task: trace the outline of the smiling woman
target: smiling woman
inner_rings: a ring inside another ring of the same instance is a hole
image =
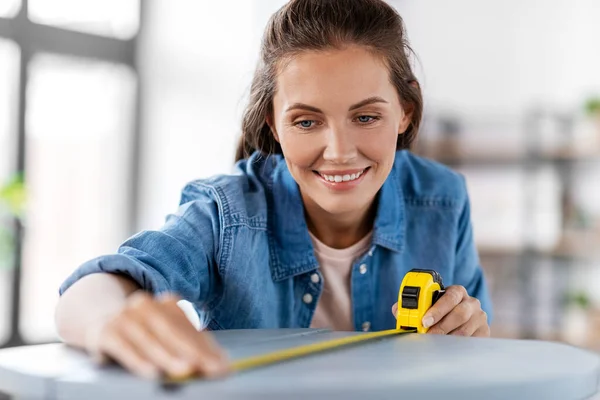
[[[110,356],[137,374],[148,377],[195,373],[214,375],[229,371],[227,358],[208,333],[198,334],[176,304],[182,297],[208,316],[208,329],[325,327],[340,330],[383,330],[396,327],[392,311],[403,276],[412,268],[435,268],[449,288],[422,321],[434,333],[470,336],[489,336],[488,317],[491,307],[485,280],[474,248],[469,205],[464,178],[441,165],[412,155],[408,150],[418,131],[422,110],[421,90],[411,70],[402,19],[393,8],[381,0],[292,0],[276,12],[268,22],[247,108],[242,119],[242,133],[235,173],[190,182],[183,190],[179,207],[160,229],[140,232],[125,242],[115,254],[101,256],[84,263],[62,284],[56,324],[64,340],[100,358]]]
[[[308,221],[324,242],[333,247],[346,247],[366,235],[371,228],[368,223],[362,226],[362,231],[354,232],[353,224],[339,226],[336,221],[338,215],[359,213],[349,219],[363,220],[371,207],[376,194],[391,171],[399,142],[409,126],[415,105],[403,100],[409,113],[404,110],[397,89],[391,84],[389,70],[384,62],[365,47],[350,46],[346,48],[299,54],[278,71],[272,116],[267,116],[274,139],[280,144],[289,170],[300,188],[307,212]],[[337,225],[337,229],[325,232]]]

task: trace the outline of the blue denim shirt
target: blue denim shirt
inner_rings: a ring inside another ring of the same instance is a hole
[[[183,189],[179,209],[168,217],[162,229],[138,233],[123,243],[116,254],[102,256],[84,263],[60,287],[61,294],[76,281],[87,274],[102,272],[125,274],[131,277],[144,289],[153,293],[172,292],[191,302],[211,329],[258,328],[304,328],[309,326],[323,288],[323,283],[305,220],[302,201],[298,187],[281,156],[261,157],[256,154],[236,164],[236,173],[191,182]],[[391,312],[403,277],[412,268],[436,269],[446,285],[463,285],[471,296],[477,297],[491,319],[491,306],[488,291],[474,244],[466,185],[462,176],[441,165],[404,151],[398,151],[390,174],[380,190],[371,245],[367,252],[356,259],[351,271],[351,294],[355,330],[381,330],[395,327],[395,319]],[[366,273],[359,272],[362,264],[367,266]]]

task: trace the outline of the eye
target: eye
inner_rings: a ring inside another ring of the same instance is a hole
[[[377,120],[378,119],[377,117],[364,115],[365,116],[358,116],[357,119],[359,123],[366,124],[371,123]]]
[[[315,121],[311,120],[304,120],[296,123],[295,125],[303,129],[308,129],[312,128],[315,123]]]

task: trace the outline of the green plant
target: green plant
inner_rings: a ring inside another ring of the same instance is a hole
[[[590,97],[585,103],[585,110],[588,115],[600,115],[600,97]]]
[[[12,250],[14,245],[13,236],[9,230],[1,226],[0,227],[0,270],[7,268],[12,265]]]
[[[583,309],[588,309],[591,305],[591,301],[590,296],[586,292],[582,290],[576,291],[571,291],[566,294],[564,298],[564,303],[566,307],[572,306]]]
[[[22,219],[24,215],[26,195],[24,180],[22,174],[15,174],[5,185],[0,187],[0,269],[12,265],[12,251],[14,244],[14,238],[10,229],[5,225],[13,218]]]
[[[24,180],[23,175],[19,173],[14,175],[5,185],[0,188],[0,202],[7,208],[10,215],[18,218],[22,218],[24,212],[26,196]]]

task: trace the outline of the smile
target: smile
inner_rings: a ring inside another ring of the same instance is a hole
[[[336,189],[350,189],[361,181],[365,174],[371,167],[366,167],[368,168],[361,169],[338,171],[313,171],[320,179],[323,182],[331,188]]]
[[[366,169],[363,170],[356,173],[346,174],[342,175],[338,174],[334,175],[319,173],[319,175],[329,182],[338,182],[336,183],[342,182],[353,181],[359,178],[366,170]]]

